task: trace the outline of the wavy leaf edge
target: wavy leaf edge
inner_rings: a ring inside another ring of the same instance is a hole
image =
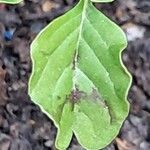
[[[119,55],[120,63],[122,67],[130,79],[130,81],[126,90],[125,100],[128,105],[128,109],[129,107],[129,103],[127,99],[127,97],[132,81],[132,77],[123,63],[122,58],[122,53],[124,49],[124,48],[120,50]],[[31,45],[31,57],[33,69],[34,69],[34,58],[32,56],[32,50],[34,49],[34,45],[38,39],[42,34],[43,33],[52,25],[50,24],[53,24],[58,21],[60,17],[63,17],[61,16],[57,18],[53,21],[40,32]],[[34,103],[36,103],[46,115],[50,117],[53,121],[55,125],[58,129],[58,133],[56,134],[59,134],[59,126],[55,120],[43,107],[44,106],[39,105],[38,101],[37,104],[35,100]],[[114,1],[112,0],[104,0],[104,1],[102,0],[98,1],[100,0],[95,1],[97,0],[90,0],[93,2],[105,2],[103,1],[107,2]],[[29,86],[30,84],[31,80],[32,80],[32,78],[34,75],[35,70],[32,70],[32,73],[29,81]],[[30,87],[30,85],[29,87],[29,93],[31,92]],[[112,142],[113,139],[112,139],[108,144],[111,142]],[[69,13],[71,11],[73,11],[73,9],[68,12]],[[127,113],[128,114],[129,112],[129,108]],[[118,131],[117,135],[119,133],[119,129]],[[74,6],[77,7],[77,6],[78,5]],[[125,48],[127,46],[126,44]],[[120,31],[122,31],[121,29]],[[56,140],[57,142],[57,139]]]

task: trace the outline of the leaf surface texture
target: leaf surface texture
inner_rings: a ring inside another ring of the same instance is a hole
[[[29,94],[34,102],[39,105],[44,112],[53,120],[58,130],[56,141],[56,147],[62,150],[67,148],[71,140],[73,132],[81,145],[85,148],[91,150],[97,150],[103,148],[115,138],[124,120],[128,114],[129,109],[129,105],[127,101],[127,94],[131,81],[131,77],[123,65],[121,58],[121,51],[126,47],[127,43],[125,35],[119,27],[111,21],[94,7],[91,1],[87,0],[81,0],[74,8],[64,15],[58,18],[48,25],[37,37],[32,44],[31,49],[31,53],[33,65],[32,73],[29,84]],[[108,2],[109,0],[94,0],[92,2]]]

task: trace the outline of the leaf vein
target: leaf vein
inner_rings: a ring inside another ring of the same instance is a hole
[[[62,42],[53,52],[53,53],[50,54],[48,58],[48,60],[45,65],[41,72],[41,74],[37,82],[34,87],[34,88],[38,85],[40,81],[43,76],[43,74],[47,66],[49,61],[50,61],[50,58],[53,54],[55,52],[63,45],[68,38],[78,30],[78,26],[76,29],[75,27],[75,30],[68,35],[67,38],[65,38]]]
[[[86,15],[86,19],[90,25],[92,27],[99,37],[103,42],[103,43],[108,50],[109,48],[108,42],[107,44],[106,42],[102,37],[95,27],[93,25],[90,20],[89,20],[87,16]]]
[[[100,61],[96,54],[95,53],[95,52],[86,40],[86,39],[82,37],[82,38],[87,45],[93,53],[99,62],[103,67],[108,74],[109,74],[109,73],[105,67]],[[117,99],[121,99],[118,97],[118,93],[117,95],[116,90],[113,82],[110,76],[110,74],[108,77],[111,82],[115,95],[119,98]]]

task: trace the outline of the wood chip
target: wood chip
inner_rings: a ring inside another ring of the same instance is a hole
[[[116,140],[117,146],[119,150],[137,150],[133,144],[128,142],[124,140],[119,139],[121,138],[116,138]]]
[[[45,12],[49,12],[50,11],[54,8],[58,8],[60,6],[56,3],[52,2],[48,0],[47,0],[43,3],[42,8],[42,10]]]
[[[5,105],[6,101],[7,101],[6,90],[6,86],[5,79],[6,71],[4,70],[0,67],[0,105]]]

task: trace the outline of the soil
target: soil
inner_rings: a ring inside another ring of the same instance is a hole
[[[50,119],[42,113],[38,106],[32,103],[27,93],[27,84],[31,71],[30,48],[30,43],[42,28],[46,26],[50,21],[73,7],[77,1],[75,0],[27,0],[18,5],[8,5],[0,4],[0,150],[55,150],[54,141],[56,134],[56,129]],[[128,40],[128,46],[126,50],[123,54],[123,59],[125,64],[133,77],[133,83],[129,93],[129,100],[131,104],[130,113],[121,130],[118,136],[105,150],[150,150],[150,0],[115,0],[115,2],[108,4],[98,4],[96,5],[102,12],[108,16],[123,28],[126,33]],[[83,150],[74,137],[68,149],[70,150]]]

